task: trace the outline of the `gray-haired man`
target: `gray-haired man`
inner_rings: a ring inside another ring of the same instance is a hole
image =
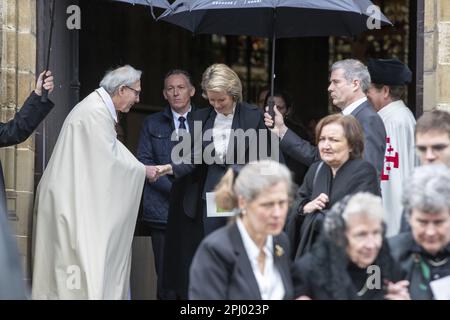
[[[117,138],[115,127],[117,120],[117,112],[128,112],[133,105],[139,101],[141,72],[128,65],[108,72],[100,83],[100,87],[73,108],[64,123],[50,160],[37,189],[35,208],[37,214],[36,243],[33,276],[32,298],[37,299],[124,299],[128,298],[132,239],[146,173],[149,174],[149,169],[139,162]]]

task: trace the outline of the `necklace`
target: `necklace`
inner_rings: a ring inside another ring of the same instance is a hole
[[[431,259],[427,259],[427,261],[431,266],[435,267],[439,267],[444,265],[448,262],[449,258],[447,257],[439,261],[435,261]]]

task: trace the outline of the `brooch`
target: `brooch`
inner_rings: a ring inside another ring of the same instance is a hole
[[[280,245],[276,244],[275,247],[275,255],[279,257],[280,257],[284,254],[284,250]]]

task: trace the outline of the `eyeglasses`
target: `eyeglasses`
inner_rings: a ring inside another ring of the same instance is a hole
[[[429,148],[430,148],[433,154],[439,154],[449,147],[449,144],[445,144],[443,143],[441,144],[437,144],[429,146],[416,145],[416,149],[417,153],[421,154],[425,154]]]
[[[141,91],[139,90],[137,90],[131,87],[125,85],[124,87],[125,87],[133,91],[136,97],[138,97],[140,95]]]

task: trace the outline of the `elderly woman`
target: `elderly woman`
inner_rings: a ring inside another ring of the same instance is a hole
[[[294,212],[293,217],[297,216],[297,222],[290,218],[288,229],[297,228],[291,232],[293,244],[299,243],[295,255],[299,257],[309,250],[315,241],[320,230],[323,213],[335,203],[350,194],[366,191],[376,195],[380,194],[379,181],[374,166],[362,159],[364,144],[364,135],[361,127],[357,120],[351,115],[346,116],[335,114],[323,118],[316,127],[316,134],[319,152],[322,160],[313,164],[306,174],[303,184],[299,189],[293,207]],[[299,219],[302,225],[297,227]]]
[[[229,211],[234,210],[240,213],[232,223],[219,229],[204,239],[197,250],[190,269],[189,298],[194,299],[279,300],[293,297],[293,289],[291,273],[291,265],[289,257],[289,242],[286,235],[282,231],[287,214],[289,195],[291,188],[291,178],[289,170],[283,165],[270,160],[264,160],[259,162],[253,162],[243,167],[237,175],[231,168],[218,185],[216,193],[216,199],[218,206]]]
[[[407,278],[410,282],[410,294],[412,299],[450,299],[448,280],[443,293],[439,290],[433,291],[433,284],[445,277],[450,278],[450,170],[444,165],[427,165],[416,169],[405,187],[403,198],[403,203],[411,227],[411,231],[398,235],[390,240],[393,255],[401,264],[407,273]]]
[[[403,275],[400,267],[389,253],[389,247],[384,239],[383,210],[381,198],[365,192],[346,197],[341,201],[335,204],[324,219],[324,229],[320,239],[310,252],[295,262],[294,267],[294,277],[295,295],[301,299],[320,299],[324,300],[333,299],[409,299],[408,288],[408,281],[400,281]]]
[[[176,164],[176,159],[172,158],[172,164],[158,166],[159,175],[168,174],[173,174],[178,180],[172,188],[172,196],[167,228],[166,243],[164,286],[176,292],[176,296],[180,298],[187,298],[188,272],[194,253],[204,236],[226,224],[226,218],[207,216],[206,198],[208,194],[212,192],[217,184],[224,175],[230,165],[235,164],[244,164],[250,161],[259,159],[259,153],[257,149],[259,145],[259,136],[262,131],[267,132],[261,139],[266,139],[270,134],[264,124],[263,115],[259,109],[242,101],[242,84],[236,73],[230,68],[223,64],[214,64],[207,68],[202,77],[203,96],[207,99],[212,107],[199,110],[193,113],[193,119],[195,124],[202,123],[201,132],[193,125],[194,148],[192,149],[190,162]],[[246,138],[237,134],[250,131],[251,134]]]

